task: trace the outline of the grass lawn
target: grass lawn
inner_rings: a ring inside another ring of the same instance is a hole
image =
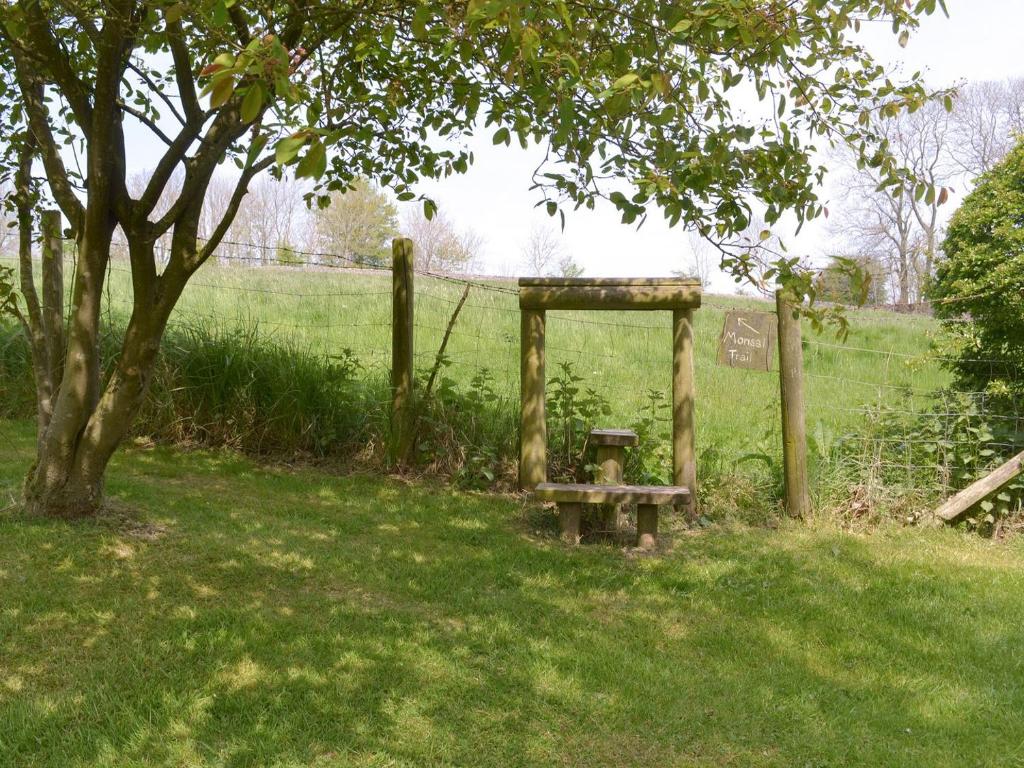
[[[713,766],[1024,766],[1024,544],[994,544],[948,531],[882,529],[867,537],[845,534],[826,526],[715,530],[677,537],[670,552],[635,560],[608,546],[567,550],[547,532],[537,511],[512,500],[369,477],[337,477],[310,470],[266,469],[226,452],[181,453],[162,448],[121,453],[111,471],[109,494],[132,516],[71,524],[0,515],[0,766]],[[32,436],[28,423],[0,423],[0,482],[5,506],[30,460]]]

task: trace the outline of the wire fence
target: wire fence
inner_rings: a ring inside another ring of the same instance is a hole
[[[832,470],[868,484],[913,488],[926,485],[940,495],[962,484],[963,478],[1024,445],[1024,411],[1017,402],[995,401],[989,391],[952,392],[948,366],[955,358],[933,348],[940,326],[928,317],[850,312],[850,335],[846,342],[804,331],[808,432],[820,470]],[[219,334],[251,333],[289,350],[346,367],[346,373],[387,382],[391,351],[391,269],[334,253],[272,250],[255,244],[232,242],[230,252],[219,253],[193,277],[171,319],[169,339],[199,328]],[[583,312],[550,312],[546,349],[549,381],[562,378],[605,404],[593,426],[629,428],[644,419],[650,440],[669,442],[672,359],[671,312]],[[421,383],[438,367],[439,388],[488,393],[502,408],[517,410],[519,395],[519,290],[511,279],[451,275],[424,268],[415,272],[415,359]],[[740,307],[774,311],[774,305],[752,298],[706,296],[695,317],[696,409],[698,458],[735,471],[741,465],[779,466],[779,386],[777,373],[733,369],[716,364],[723,313]],[[122,333],[133,306],[130,266],[125,255],[115,255],[109,264],[103,320],[106,334]],[[976,364],[991,364],[993,381],[1003,374],[998,360],[977,359]],[[378,400],[383,407],[387,387],[379,388]],[[438,351],[447,335],[443,357]]]

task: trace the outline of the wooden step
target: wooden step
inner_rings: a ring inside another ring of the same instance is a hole
[[[638,445],[639,441],[637,433],[632,430],[626,429],[599,429],[595,428],[590,431],[589,436],[591,444],[598,446],[627,447],[633,447]]]
[[[684,487],[572,484],[542,483],[537,485],[534,492],[536,497],[541,500],[562,503],[608,504],[633,504],[657,506],[671,504],[677,501],[688,502],[690,497],[690,491]]]

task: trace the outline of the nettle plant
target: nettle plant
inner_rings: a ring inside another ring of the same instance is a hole
[[[886,21],[903,44],[924,14],[935,13],[942,0],[625,0],[621,2],[493,0],[403,2],[316,0],[5,0],[0,9],[0,181],[14,181],[23,230],[37,199],[55,201],[77,246],[67,324],[57,345],[43,343],[31,280],[23,292],[19,311],[32,339],[41,396],[39,454],[25,485],[27,509],[49,515],[88,515],[100,507],[106,466],[140,409],[169,316],[192,276],[214,255],[253,179],[265,172],[311,179],[310,205],[324,205],[360,177],[391,189],[399,200],[414,200],[418,181],[466,171],[473,159],[466,137],[485,130],[496,144],[544,145],[548,160],[533,178],[540,202],[552,214],[609,199],[629,224],[657,210],[723,244],[748,226],[755,205],[770,225],[788,210],[801,222],[824,212],[815,190],[826,170],[814,162],[817,143],[846,145],[896,184],[904,178],[872,126],[873,118],[920,107],[929,96],[919,81],[895,83],[860,43],[862,21]],[[99,323],[112,239],[119,229],[128,246],[134,303],[117,361],[110,376],[100,376]],[[198,239],[199,220],[211,179],[220,167],[234,168],[235,189],[209,240]],[[781,256],[767,270],[802,291],[812,285],[791,260]],[[731,250],[725,266],[740,276],[754,274],[749,250]],[[152,164],[153,172],[142,192],[129,192],[127,168]],[[155,243],[170,240],[166,263],[156,258]],[[31,238],[19,249],[23,265],[31,264]]]

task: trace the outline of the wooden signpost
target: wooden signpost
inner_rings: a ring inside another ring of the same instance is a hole
[[[776,329],[776,315],[763,312],[736,310],[726,312],[725,322],[719,344],[718,361],[720,365],[739,368],[770,371],[772,367]]]

